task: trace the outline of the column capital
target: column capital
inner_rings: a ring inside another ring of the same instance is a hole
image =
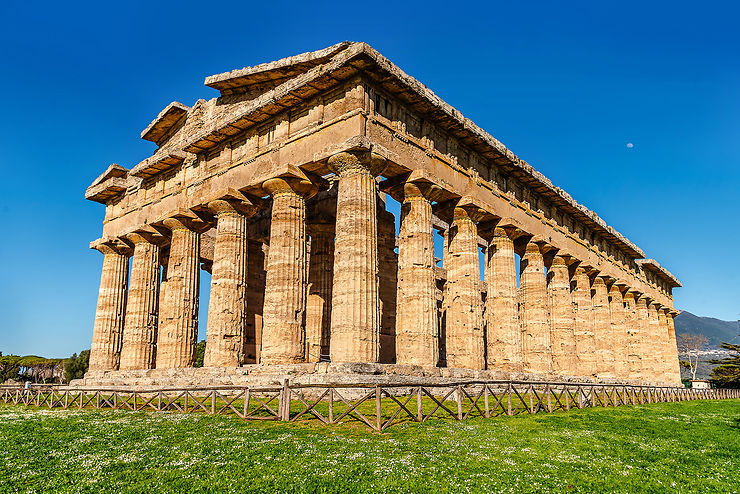
[[[387,159],[379,154],[366,150],[358,150],[356,151],[345,151],[332,155],[328,160],[328,167],[335,173],[340,176],[356,171],[364,171],[368,172],[374,176],[378,176],[384,171],[388,164]]]
[[[160,230],[148,225],[143,225],[143,226],[123,234],[120,238],[125,242],[133,246],[139,243],[148,243],[159,246],[165,245],[169,238]]]
[[[172,232],[185,229],[199,233],[209,228],[209,225],[205,222],[195,215],[191,216],[179,215],[174,215],[166,218],[161,221],[161,224]]]
[[[262,188],[270,194],[274,198],[283,195],[296,195],[307,199],[314,195],[318,192],[318,187],[309,180],[303,178],[290,176],[281,176],[268,179],[262,183]]]
[[[254,204],[228,199],[216,199],[207,203],[207,208],[217,217],[233,215],[251,216],[257,213],[258,208]]]
[[[131,245],[118,238],[114,237],[107,237],[105,238],[98,239],[90,243],[90,248],[96,250],[105,255],[114,253],[122,255],[129,256],[132,254]]]

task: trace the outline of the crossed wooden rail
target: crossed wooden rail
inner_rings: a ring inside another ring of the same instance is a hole
[[[244,420],[268,420],[313,422],[327,425],[356,422],[378,432],[404,422],[423,422],[434,419],[451,417],[456,420],[464,420],[471,417],[547,413],[574,408],[603,407],[692,400],[740,398],[740,389],[715,389],[699,390],[669,387],[510,381],[467,381],[442,384],[430,383],[373,385],[368,384],[323,385],[290,384],[287,379],[281,387],[247,387],[225,386],[221,387],[163,388],[137,390],[73,388],[43,386],[27,389],[17,386],[0,386],[0,402],[54,408],[148,410],[215,415],[234,415]]]

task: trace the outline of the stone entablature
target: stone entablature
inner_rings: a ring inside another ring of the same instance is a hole
[[[269,224],[281,231],[276,249],[303,267],[297,270],[283,263],[266,263],[266,296],[268,340],[260,339],[256,329],[249,344],[256,359],[262,347],[270,348],[267,360],[298,362],[326,349],[326,333],[344,343],[331,349],[332,359],[371,361],[398,357],[386,348],[400,336],[428,353],[425,362],[439,354],[443,362],[451,340],[456,346],[451,356],[464,367],[483,368],[486,364],[484,344],[470,341],[489,324],[484,307],[506,307],[480,300],[489,281],[466,284],[461,281],[478,273],[477,248],[490,249],[495,227],[511,237],[512,248],[532,270],[523,271],[519,313],[523,326],[525,361],[538,362],[532,372],[549,372],[551,294],[545,277],[556,256],[566,269],[557,281],[566,287],[565,274],[581,282],[588,320],[612,328],[609,292],[615,285],[649,299],[654,317],[673,310],[671,288],[681,285],[676,278],[619,233],[427,89],[364,43],[341,43],[327,49],[207,78],[206,84],[221,91],[221,96],[189,107],[173,101],[141,134],[159,145],[153,156],[127,170],[114,164],[90,186],[85,197],[107,204],[102,238],[109,243],[143,233],[161,236],[163,266],[170,249],[173,221],[188,221],[193,243],[188,266],[220,262],[201,245],[206,237],[219,245],[213,202],[227,200],[252,209],[261,220],[261,235],[254,235],[255,218],[238,224],[243,239],[222,253],[244,252],[249,242],[270,243]],[[295,250],[311,233],[318,205],[301,191],[286,203],[288,188],[300,182],[315,190],[327,190],[328,184],[322,177],[338,177],[332,197],[344,205],[319,220],[336,224],[337,253],[331,255],[335,289],[318,293],[332,293],[332,318],[312,313],[311,347],[291,340],[304,337],[309,326],[286,313],[277,317],[278,306],[308,316],[306,295],[290,294],[293,286],[304,286],[311,271],[308,251]],[[443,265],[449,279],[439,280],[438,267],[430,264],[422,278],[403,267],[406,257],[393,253],[394,243],[385,241],[383,207],[376,212],[377,176],[383,177],[379,188],[405,204],[410,190],[435,189],[423,209],[408,203],[419,226],[403,230],[398,247],[418,245],[404,242],[404,235],[421,235],[427,228],[453,232],[452,253]],[[455,315],[462,332],[445,334],[449,341],[437,341],[427,328],[416,336],[414,326],[396,320],[395,304],[405,300],[413,307],[419,295],[430,298],[417,307],[438,307],[439,287],[458,303],[441,303],[441,314]],[[399,263],[398,276],[382,276],[379,283],[338,290],[358,278],[371,281],[381,263],[385,275]],[[607,356],[618,354],[589,329],[584,349],[599,344]],[[379,329],[378,340],[356,339],[367,323],[367,333]],[[460,320],[467,304],[479,305],[473,319]],[[360,314],[364,317],[345,328],[340,320],[350,320]],[[281,345],[287,337],[292,346],[287,355]],[[568,327],[561,312],[558,332]],[[233,354],[214,359],[233,363]],[[456,231],[471,237],[461,244]],[[242,347],[237,360],[251,353]],[[368,169],[366,180],[355,171]],[[348,167],[355,159],[367,164]],[[245,264],[237,273],[249,272]]]

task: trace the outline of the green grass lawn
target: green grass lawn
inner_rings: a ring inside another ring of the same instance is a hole
[[[353,425],[328,427],[270,422],[244,422],[234,417],[148,412],[44,409],[0,404],[0,492],[493,492],[565,491],[570,492],[740,492],[740,400],[684,402],[576,410],[570,412],[454,421],[450,419],[396,426],[381,434]]]

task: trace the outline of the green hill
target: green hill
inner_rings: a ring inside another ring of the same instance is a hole
[[[717,346],[723,341],[729,342],[732,341],[736,342],[740,340],[740,322],[736,321],[725,321],[708,317],[700,317],[686,311],[682,311],[675,319],[675,324],[676,334],[688,333],[705,335],[709,341],[709,345],[713,347]]]

